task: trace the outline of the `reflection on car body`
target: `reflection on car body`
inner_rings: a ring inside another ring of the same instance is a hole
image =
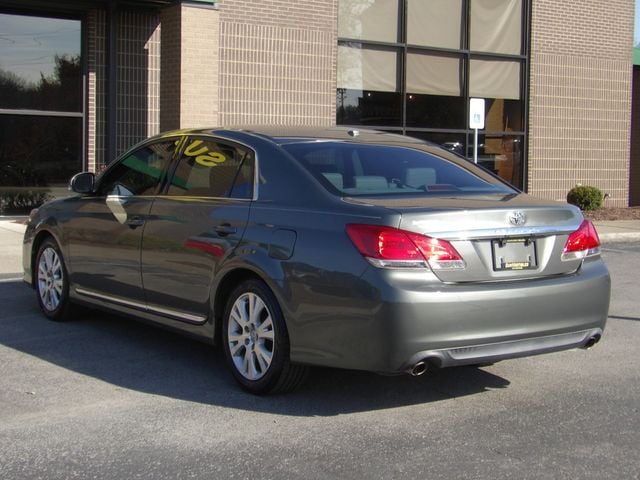
[[[184,130],[165,133],[134,146],[97,177],[90,173],[78,174],[70,183],[77,195],[48,203],[32,213],[24,238],[24,279],[34,287],[44,315],[56,320],[69,318],[75,305],[81,304],[122,313],[165,326],[222,346],[231,371],[242,387],[256,394],[290,390],[300,385],[312,365],[420,375],[426,368],[488,363],[504,359],[592,345],[601,337],[609,308],[610,282],[594,228],[574,206],[532,198],[455,154],[420,140],[372,131],[353,132],[346,129],[253,129]]]

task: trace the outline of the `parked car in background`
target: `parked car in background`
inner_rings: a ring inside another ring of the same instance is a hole
[[[32,212],[24,240],[24,280],[34,287],[43,313],[52,320],[72,319],[74,306],[83,305],[110,310],[155,323],[222,346],[232,374],[244,389],[257,394],[289,390],[301,384],[309,366],[318,365],[393,374],[406,372],[418,376],[428,368],[476,364],[591,345],[600,340],[608,313],[610,282],[595,229],[575,206],[532,198],[483,169],[438,146],[399,135],[342,128],[316,129],[254,129],[204,129],[167,132],[132,147],[98,176],[81,172],[70,181],[74,196],[53,201]]]

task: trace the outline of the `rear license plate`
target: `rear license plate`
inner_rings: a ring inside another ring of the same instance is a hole
[[[511,238],[507,239],[492,240],[493,265],[494,271],[537,269],[536,243],[535,240],[528,238]]]

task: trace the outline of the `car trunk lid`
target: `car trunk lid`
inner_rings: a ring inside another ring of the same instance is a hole
[[[539,200],[523,195],[487,196],[395,198],[361,198],[347,200],[392,209],[400,214],[400,221],[396,228],[449,241],[465,261],[464,269],[434,269],[434,273],[444,282],[479,282],[512,280],[573,273],[580,267],[581,259],[561,259],[568,236],[580,227],[583,217],[578,209],[570,205]]]

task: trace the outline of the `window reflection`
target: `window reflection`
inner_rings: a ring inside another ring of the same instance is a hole
[[[339,37],[345,38],[393,42],[398,41],[398,22],[399,0],[339,0],[338,33]]]
[[[451,151],[461,156],[465,156],[466,134],[460,133],[421,132],[413,131],[408,131],[407,135],[425,140],[441,146],[447,150]]]
[[[365,125],[379,125],[398,126],[402,124],[402,103],[401,94],[396,92],[386,92],[355,90],[342,88],[338,88],[337,95],[337,124]]]
[[[466,103],[463,97],[428,95],[408,94],[406,97],[406,110],[407,108],[406,122],[407,126],[414,127],[444,128],[461,129],[465,128],[466,111],[465,108]]]
[[[522,102],[516,100],[498,99],[487,98],[485,101],[485,130],[492,132],[515,131],[524,131],[523,121]]]
[[[5,110],[0,116],[0,214],[24,214],[51,198],[69,195],[67,184],[70,177],[82,169],[82,127],[83,95],[81,61],[81,21],[75,20],[0,13],[0,108]],[[24,110],[23,115],[15,115],[15,110]]]
[[[78,118],[63,118],[28,116],[0,115],[0,214],[23,214],[52,197],[68,195],[67,185],[71,176],[81,170],[81,154],[80,150],[82,127],[82,120]]]
[[[172,157],[176,144],[175,140],[170,140],[151,144],[134,151],[125,158],[121,162],[105,172],[103,177],[99,181],[98,194],[103,196],[110,195],[126,196],[139,195],[150,195],[154,194],[160,182],[164,169]]]
[[[479,135],[478,160],[478,164],[493,172],[508,182],[522,189],[523,185],[522,172],[522,161],[523,139],[522,135]],[[472,156],[473,145],[471,140],[470,145],[470,152]]]
[[[77,112],[82,111],[82,75],[80,62],[81,30],[81,21],[75,20],[17,15],[0,14],[0,32],[2,32],[0,54],[0,108]]]
[[[524,121],[526,92],[522,78],[528,63],[523,41],[523,27],[528,21],[528,9],[524,0],[427,0],[339,0],[339,11],[336,122],[343,125],[364,125],[398,132],[431,140],[467,158],[471,158],[473,133],[468,124],[469,98],[485,98],[485,130],[480,132],[479,163],[518,187],[523,188],[523,143],[526,126]],[[388,18],[386,24],[380,23],[385,14]]]
[[[338,46],[337,100],[337,123],[360,125],[387,125],[391,126],[402,125],[402,97],[399,91],[397,66],[399,53],[394,49],[376,46],[364,46],[360,43],[350,42]]]
[[[524,136],[515,134],[506,134],[486,135],[480,134],[478,140],[478,164],[486,169],[499,176],[513,185],[521,189],[523,188],[522,156]],[[444,148],[472,161],[474,148],[472,135],[460,134],[433,132],[408,131],[407,135],[436,143]]]

